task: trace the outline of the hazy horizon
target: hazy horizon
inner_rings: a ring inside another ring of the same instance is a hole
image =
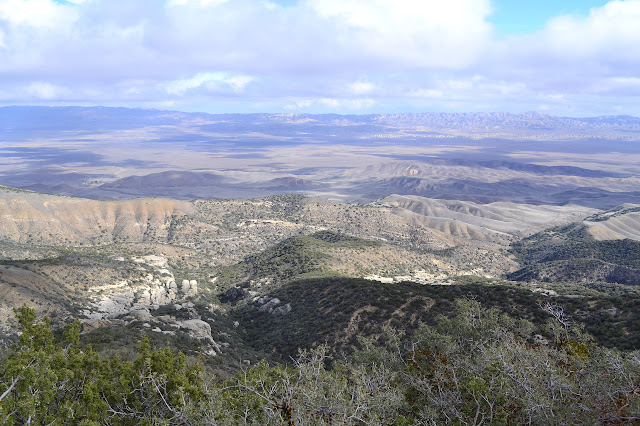
[[[550,116],[560,118],[573,118],[577,119],[586,118],[615,117],[626,117],[640,118],[640,112],[638,115],[626,114],[578,115],[566,115],[554,114],[549,112],[532,110],[517,112],[511,112],[502,110],[470,111],[433,111],[409,110],[392,112],[386,111],[360,112],[323,112],[319,113],[307,112],[275,111],[266,111],[244,112],[238,111],[216,112],[209,112],[201,110],[190,110],[187,108],[180,109],[174,108],[150,107],[127,106],[123,105],[118,106],[114,106],[102,104],[80,104],[57,105],[35,104],[14,104],[0,105],[0,108],[83,108],[91,109],[94,108],[117,108],[133,110],[183,113],[187,114],[230,115],[282,115],[286,116],[305,115],[331,115],[346,116],[397,115],[407,114],[410,115],[431,114],[464,115],[478,114],[495,115],[507,115],[520,116],[530,114],[537,114],[543,116]]]

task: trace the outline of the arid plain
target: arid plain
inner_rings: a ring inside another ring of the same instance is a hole
[[[592,119],[570,119],[541,114],[408,114],[360,116],[263,114],[215,115],[101,108],[10,108],[1,108],[0,183],[25,189],[97,199],[118,199],[145,196],[163,196],[182,199],[251,197],[297,192],[345,201],[370,201],[394,194],[486,202],[503,201],[560,205],[573,203],[598,208],[610,208],[626,202],[637,202],[640,185],[639,120],[631,117],[604,117]]]

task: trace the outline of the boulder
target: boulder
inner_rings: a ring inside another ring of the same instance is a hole
[[[181,287],[180,291],[181,291],[184,296],[184,297],[188,297],[196,295],[197,291],[197,281],[195,280],[188,280],[184,279],[186,280],[182,280]]]
[[[168,264],[168,259],[164,257],[155,255],[148,255],[141,258],[133,258],[133,261],[139,263],[145,263],[151,266],[158,268],[166,268]]]
[[[84,333],[89,332],[102,327],[106,327],[112,324],[111,323],[111,322],[107,320],[97,319],[86,319],[82,320],[82,332]]]
[[[267,312],[272,313],[276,305],[280,304],[280,300],[276,298],[273,298],[269,300],[269,301],[258,308],[260,312]]]
[[[135,309],[130,311],[129,314],[130,315],[138,320],[144,321],[152,319],[151,313],[150,313],[149,309],[145,308],[140,308],[142,309]]]
[[[221,301],[234,304],[243,299],[250,296],[250,292],[247,290],[238,286],[234,286],[221,295]]]
[[[191,337],[201,340],[205,340],[210,343],[214,343],[213,339],[211,335],[211,326],[206,322],[202,320],[198,319],[191,319],[187,320],[177,321],[177,325],[182,329],[185,329]]]
[[[288,302],[287,304],[274,309],[272,312],[272,314],[277,315],[284,315],[291,311],[291,306]]]

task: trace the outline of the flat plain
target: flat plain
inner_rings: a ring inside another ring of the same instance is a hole
[[[542,114],[407,114],[356,116],[275,114],[228,114],[216,115],[110,108],[75,108],[0,107],[0,183],[8,186],[93,199],[116,199],[155,196],[192,200],[200,198],[246,198],[285,193],[300,193],[343,201],[371,201],[395,194],[481,202],[511,201],[530,204],[577,205],[608,209],[624,203],[640,203],[640,153],[637,147],[640,136],[640,120],[632,117],[565,118]]]

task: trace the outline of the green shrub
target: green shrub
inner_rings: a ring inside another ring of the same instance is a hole
[[[153,350],[145,337],[141,340],[134,361],[124,361],[117,356],[103,359],[90,347],[83,349],[79,348],[80,336],[80,323],[76,321],[67,327],[60,339],[55,339],[48,317],[37,323],[33,309],[24,306],[15,313],[22,330],[19,342],[12,347],[0,365],[0,424],[30,423],[39,424],[85,423],[96,422],[114,424],[150,424],[156,419],[163,419],[171,423],[181,423],[182,410],[189,400],[202,400],[204,389],[199,366],[187,364],[185,355],[167,349]]]

